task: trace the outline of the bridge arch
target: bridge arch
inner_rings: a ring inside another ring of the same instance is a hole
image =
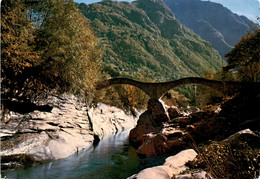
[[[214,88],[215,89],[223,93],[229,93],[230,91],[234,92],[234,90],[246,85],[248,86],[258,84],[260,87],[259,83],[254,83],[256,84],[251,83],[231,82],[226,82],[214,80],[204,79],[206,78],[194,77],[187,77],[189,78],[184,78],[172,81],[167,82],[151,83],[142,82],[127,78],[115,78],[102,81],[97,83],[96,88],[97,90],[105,88],[112,85],[121,84],[126,84],[134,86],[140,89],[146,93],[150,98],[155,98],[159,99],[164,95],[170,90],[183,85],[192,84],[198,84],[203,85]]]

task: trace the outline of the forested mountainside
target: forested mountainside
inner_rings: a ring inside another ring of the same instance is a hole
[[[172,11],[178,20],[183,24],[192,30],[199,35],[204,39],[210,42],[215,49],[218,50],[219,54],[225,59],[224,55],[232,49],[233,47],[247,32],[252,27],[253,23],[248,19],[244,16],[240,16],[232,12],[228,9],[224,7],[220,4],[208,1],[194,0],[163,0],[166,4]]]
[[[77,6],[81,11],[89,20],[95,31],[104,52],[103,56],[103,60],[105,64],[105,71],[109,73],[112,77],[123,76],[134,77],[138,79],[150,79],[158,81],[165,81],[190,76],[198,76],[203,75],[206,70],[218,71],[225,63],[221,58],[217,51],[207,42],[194,33],[189,29],[182,25],[175,17],[171,11],[162,0],[139,0],[131,3],[111,1],[103,1],[99,3],[95,3],[88,5],[82,3]]]

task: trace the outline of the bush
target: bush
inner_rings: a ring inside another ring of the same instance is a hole
[[[103,102],[103,103],[118,107],[118,108],[122,109],[126,112],[131,112],[131,114],[135,115],[135,109],[141,110],[142,109],[146,109],[147,103],[149,98],[150,97],[141,90],[133,86],[129,85],[115,85],[103,90],[97,91],[94,100],[95,103],[99,102]]]
[[[258,166],[259,156],[258,149],[254,149],[250,147],[247,143],[237,140],[232,142],[212,142],[210,145],[202,147],[199,151],[199,154],[194,161],[188,162],[187,165],[191,168],[201,168],[207,171],[215,178],[255,178],[259,177],[259,164]]]
[[[182,107],[186,108],[189,104],[190,100],[183,95],[178,93],[177,91],[171,90],[163,96],[162,99],[165,103],[166,105],[171,106]]]

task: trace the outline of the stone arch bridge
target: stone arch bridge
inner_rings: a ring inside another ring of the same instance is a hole
[[[108,87],[112,85],[122,84],[126,84],[134,86],[140,89],[146,93],[150,98],[154,98],[159,99],[163,96],[170,90],[176,88],[176,87],[188,84],[198,84],[207,86],[217,90],[223,93],[224,94],[231,94],[235,92],[237,90],[244,87],[250,90],[250,88],[255,88],[260,89],[260,83],[249,83],[241,82],[228,82],[213,80],[197,77],[187,77],[189,78],[184,78],[172,81],[166,82],[151,83],[143,82],[138,81],[127,78],[115,78],[102,81],[98,82],[95,89],[99,90]]]

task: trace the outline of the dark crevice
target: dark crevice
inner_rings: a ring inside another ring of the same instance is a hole
[[[44,112],[52,112],[50,111],[54,108],[48,105],[43,105],[39,106],[33,103],[29,102],[22,102],[6,100],[3,100],[2,102],[4,109],[7,109],[11,111],[17,112],[21,114],[24,114],[35,111],[36,110]]]
[[[47,122],[47,124],[54,126],[58,126],[58,124],[53,122]]]
[[[89,123],[90,129],[93,133],[94,128],[93,130],[93,124],[89,115],[88,110],[87,111],[87,116]]]
[[[43,121],[45,119],[39,118],[32,118],[29,120],[36,120]]]
[[[94,135],[94,139],[93,144],[94,148],[97,147],[98,143],[99,145],[100,140],[99,136],[95,134]]]

